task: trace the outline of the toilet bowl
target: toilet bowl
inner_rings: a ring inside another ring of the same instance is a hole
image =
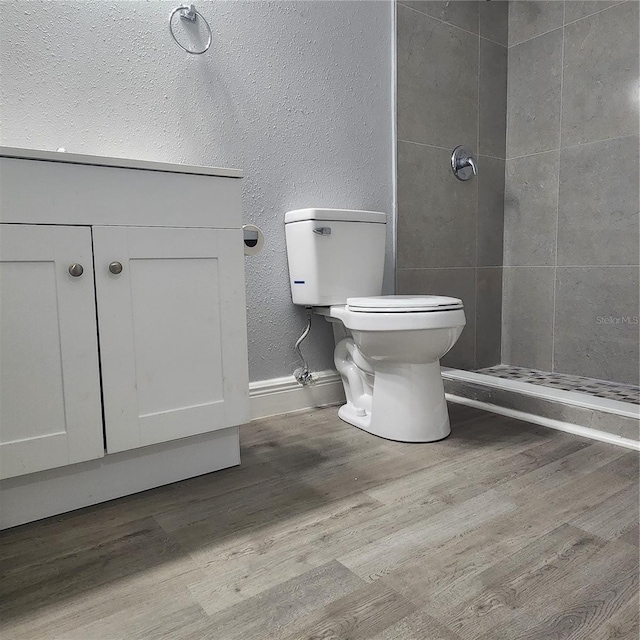
[[[458,299],[440,296],[377,296],[365,298],[348,298],[347,304],[315,309],[320,314],[344,328],[336,330],[335,366],[342,378],[347,402],[339,410],[339,418],[370,433],[389,439],[410,442],[430,442],[445,438],[451,432],[439,361],[455,344],[466,323],[462,302]]]
[[[290,211],[285,214],[285,231],[292,301],[322,315],[333,324],[336,341],[334,361],[343,381],[347,403],[339,409],[339,417],[350,424],[384,438],[408,442],[430,442],[444,438],[451,433],[439,361],[455,344],[466,323],[462,301],[451,297],[427,295],[407,296],[381,296],[385,253],[386,215],[382,212],[315,208]]]

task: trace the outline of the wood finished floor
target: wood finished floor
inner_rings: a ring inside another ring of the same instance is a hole
[[[233,640],[358,639],[389,640],[638,639],[638,453],[460,406],[450,406],[453,434],[440,444],[414,445],[384,441],[338,421],[335,407],[263,420],[241,428],[242,466],[4,532],[0,537],[0,637],[4,640],[154,640]]]

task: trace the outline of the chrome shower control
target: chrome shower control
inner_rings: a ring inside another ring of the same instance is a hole
[[[451,163],[452,170],[457,179],[463,181],[467,181],[473,176],[478,174],[478,169],[476,161],[471,151],[467,148],[461,145],[452,150]]]

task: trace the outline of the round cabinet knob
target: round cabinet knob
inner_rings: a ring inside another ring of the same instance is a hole
[[[81,264],[77,263],[74,263],[69,266],[68,270],[69,274],[73,277],[79,277],[83,274],[84,270]]]
[[[121,263],[117,261],[115,261],[109,264],[109,270],[112,274],[116,274],[116,275],[121,273],[123,269],[123,267]]]

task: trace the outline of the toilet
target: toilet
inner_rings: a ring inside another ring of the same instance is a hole
[[[380,212],[311,208],[286,212],[285,217],[285,233],[293,304],[309,307],[332,324],[336,341],[334,361],[344,385],[346,402],[337,413],[343,421],[386,439],[408,442],[433,442],[444,438],[451,432],[439,361],[456,343],[466,323],[462,301],[453,297],[429,295],[381,296],[386,232],[386,215]]]

